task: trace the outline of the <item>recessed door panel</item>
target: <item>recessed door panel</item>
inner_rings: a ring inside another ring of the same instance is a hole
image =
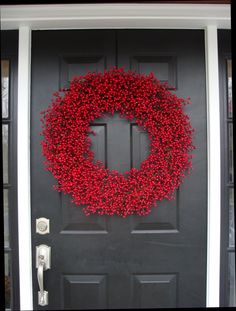
[[[64,290],[62,294],[64,302],[64,309],[67,310],[92,309],[103,309],[107,308],[107,296],[106,289],[107,291],[106,280],[106,276],[102,275],[63,275],[62,280],[63,278],[63,288]],[[83,302],[84,302],[86,299],[87,303],[85,307]]]
[[[148,275],[134,275],[134,303],[136,304],[136,308],[177,308],[177,275],[173,274],[153,274]],[[156,297],[155,303],[153,303],[153,297]]]
[[[78,207],[74,204],[73,204],[71,196],[67,195],[61,194],[61,222],[62,226],[61,230],[61,234],[103,234],[107,233],[108,227],[108,219],[92,215],[89,217],[85,216],[82,210],[83,206]],[[90,127],[94,134],[89,134],[92,144],[91,150],[93,150],[95,156],[94,159],[102,161],[106,167],[107,159],[107,133],[106,124],[97,123],[93,123]]]
[[[76,76],[84,75],[85,74],[89,71],[95,71],[93,70],[102,71],[106,68],[106,63],[107,61],[105,56],[95,55],[89,55],[85,54],[83,55],[75,55],[61,56],[60,61],[60,85],[62,88],[65,86],[69,85],[69,82]]]
[[[170,89],[175,88],[177,88],[177,60],[175,55],[169,55],[171,56],[163,55],[151,55],[142,54],[137,56],[133,56],[131,59],[131,66],[132,70],[136,70],[141,73],[146,74],[150,74],[151,72],[163,83],[168,83],[170,87]]]

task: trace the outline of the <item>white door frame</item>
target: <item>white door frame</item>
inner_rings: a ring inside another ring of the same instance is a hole
[[[32,285],[32,273],[36,273],[35,266],[32,267],[31,253],[31,204],[30,181],[30,102],[31,58],[31,30],[62,29],[126,29],[130,28],[163,29],[204,29],[205,35],[206,79],[207,101],[207,133],[208,187],[208,200],[207,205],[208,209],[207,230],[207,264],[206,307],[219,307],[220,287],[220,227],[221,216],[220,212],[221,192],[220,184],[221,180],[220,173],[220,112],[219,89],[218,54],[217,29],[230,29],[231,24],[230,13],[230,5],[204,4],[200,5],[196,4],[78,4],[74,5],[29,5],[1,6],[1,29],[19,29],[18,74],[18,145],[17,149],[18,157],[18,221],[19,255],[20,293],[20,304],[21,310],[33,310]]]

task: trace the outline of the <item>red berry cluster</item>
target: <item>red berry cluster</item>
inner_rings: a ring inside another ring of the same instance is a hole
[[[174,192],[179,186],[185,176],[185,172],[189,173],[192,165],[190,152],[194,149],[192,142],[193,129],[189,121],[189,117],[183,112],[183,105],[190,101],[179,98],[168,90],[166,85],[161,84],[152,74],[146,75],[120,69],[113,68],[103,73],[90,72],[85,75],[74,78],[70,84],[69,89],[64,89],[59,92],[55,93],[51,104],[47,110],[42,112],[42,134],[44,138],[42,145],[43,154],[46,158],[45,165],[47,170],[51,172],[58,182],[54,189],[72,195],[74,204],[87,206],[83,209],[85,214],[114,215],[125,217],[132,214],[145,215],[151,211],[151,207],[156,206],[156,202],[165,199],[172,199]],[[105,167],[103,163],[94,159],[94,153],[90,150],[91,142],[89,135],[91,122],[107,113],[113,114],[118,111],[121,117],[136,121],[138,125],[149,133],[150,145],[150,154],[141,164],[140,169],[133,168],[129,171],[123,174]]]

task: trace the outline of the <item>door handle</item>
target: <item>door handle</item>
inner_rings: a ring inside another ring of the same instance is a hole
[[[40,306],[44,306],[48,305],[48,291],[44,291],[44,271],[45,271],[51,268],[51,247],[42,244],[36,247],[36,258],[37,278],[39,287],[38,296],[38,303]]]

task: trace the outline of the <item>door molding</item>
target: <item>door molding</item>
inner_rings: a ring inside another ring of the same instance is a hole
[[[28,26],[19,27],[18,67],[18,88],[17,137],[18,144],[17,149],[17,164],[18,170],[17,174],[18,178],[18,226],[19,260],[20,302],[21,310],[33,310],[32,285],[32,272],[35,273],[35,267],[32,267],[31,232],[31,200],[30,177],[30,105],[31,55],[31,31]]]
[[[220,279],[220,177],[220,113],[217,28],[230,29],[230,5],[206,5],[164,4],[89,4],[79,4],[77,5],[37,5],[1,6],[1,17],[2,29],[19,29],[18,80],[18,145],[17,149],[18,157],[18,216],[19,251],[20,299],[21,310],[33,310],[32,287],[32,274],[37,271],[32,267],[31,230],[30,163],[30,95],[31,43],[31,30],[38,29],[82,29],[145,28],[204,29],[205,33],[206,74],[207,104],[208,183],[208,190],[207,257],[207,282],[206,307],[219,307]]]
[[[221,210],[221,156],[220,127],[220,111],[219,88],[218,50],[217,26],[211,25],[206,27],[205,34],[206,75],[207,111],[207,152],[208,174],[208,190],[207,233],[207,296],[207,307],[219,307],[220,299],[220,246]]]
[[[149,3],[145,4],[106,4],[85,4],[53,5],[5,5],[1,6],[1,25],[2,29],[16,29],[20,26],[29,26],[32,30],[55,29],[94,29],[117,28],[148,28],[155,29],[159,28],[166,29],[176,29],[180,28],[197,29],[213,24],[219,28],[228,29],[231,27],[230,18],[230,5],[216,4],[153,4]]]

